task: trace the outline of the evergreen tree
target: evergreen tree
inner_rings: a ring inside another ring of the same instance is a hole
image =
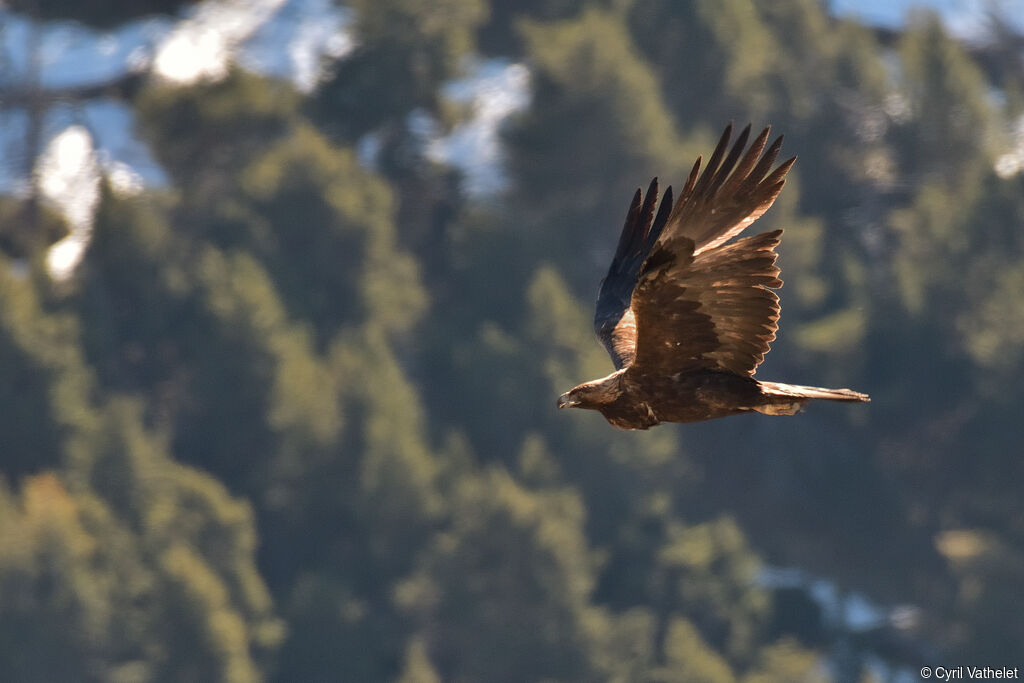
[[[138,411],[131,403],[113,403],[92,428],[77,436],[63,480],[50,472],[23,479],[19,495],[5,488],[0,495],[0,600],[4,606],[7,647],[3,654],[8,674],[19,680],[115,680],[160,681],[208,679],[235,681],[262,680],[269,656],[281,638],[281,624],[273,615],[269,596],[256,568],[253,520],[248,505],[231,499],[211,477],[172,462],[140,424]]]
[[[73,317],[48,311],[36,287],[37,279],[15,274],[11,261],[0,260],[0,400],[5,408],[0,413],[0,466],[5,474],[16,478],[60,465],[74,431],[87,425],[92,418],[90,402],[94,378],[85,364],[79,345],[79,327]]]
[[[710,126],[712,133],[726,122],[740,116],[756,119],[763,118],[774,97],[770,85],[775,57],[784,47],[776,44],[772,33],[759,15],[756,3],[749,0],[729,0],[725,2],[698,1],[691,3],[676,3],[669,0],[638,0],[630,5],[627,16],[628,25],[636,43],[658,76],[660,89],[668,106],[682,126],[689,129],[701,125]],[[811,12],[821,13],[816,7]]]
[[[534,263],[543,258],[562,264],[573,290],[593,292],[592,274],[596,264],[606,260],[597,254],[609,254],[629,200],[630,188],[648,181],[653,172],[667,179],[679,176],[693,159],[680,144],[655,82],[620,20],[613,13],[590,9],[578,18],[548,24],[524,23],[528,57],[534,65],[534,98],[529,112],[523,114],[507,136],[519,240],[531,251],[517,257]],[[608,188],[624,188],[620,197]]]
[[[985,134],[991,129],[992,111],[985,101],[984,82],[976,66],[957,42],[947,34],[938,17],[924,13],[912,21],[900,45],[902,76],[901,90],[912,126],[906,129],[900,147],[907,173],[917,182],[935,180],[948,184],[975,183],[984,164],[990,161],[986,148]]]
[[[487,8],[483,0],[445,0],[428,5],[414,0],[358,0],[350,4],[355,17],[354,33],[359,46],[335,66],[333,74],[319,90],[315,102],[318,117],[330,129],[351,142],[367,133],[376,131],[384,137],[382,144],[386,156],[403,153],[401,147],[410,143],[405,118],[418,108],[436,116],[442,112],[441,86],[460,71],[460,62],[473,50],[475,30],[486,16]]]
[[[414,615],[432,661],[444,681],[594,680],[599,674],[599,639],[606,625],[602,613],[587,603],[593,580],[592,562],[581,527],[583,510],[577,497],[568,491],[532,494],[518,486],[508,475],[496,469],[481,476],[463,478],[454,492],[451,529],[437,535],[423,559],[421,569],[398,588],[395,599]]]
[[[103,2],[96,0],[89,0],[85,2],[55,2],[51,0],[13,0],[8,4],[12,10],[23,13],[43,21],[70,20],[81,22],[100,29],[111,29],[135,18],[157,13],[173,13],[195,2],[195,0],[145,0],[141,2]]]

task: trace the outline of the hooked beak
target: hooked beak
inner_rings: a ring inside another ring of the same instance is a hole
[[[559,409],[568,408],[578,405],[578,401],[571,398],[567,392],[559,397],[557,405]]]

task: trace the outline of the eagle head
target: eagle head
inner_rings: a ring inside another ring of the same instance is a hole
[[[581,384],[560,396],[558,400],[558,408],[570,408],[575,407],[589,409],[598,409],[617,399],[620,393],[617,373],[608,377]]]

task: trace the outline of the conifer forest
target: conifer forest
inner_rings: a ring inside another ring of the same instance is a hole
[[[979,3],[970,32],[927,8],[910,8],[898,24],[879,25],[820,0],[118,0],[8,0],[0,6],[0,677],[13,683],[112,682],[680,683],[901,682],[921,680],[921,667],[1024,667],[1024,23],[1019,0]],[[613,429],[596,411],[557,411],[558,394],[613,369],[592,328],[593,305],[634,190],[656,176],[679,189],[698,154],[708,155],[727,122],[786,135],[782,158],[799,155],[782,196],[748,234],[783,228],[780,333],[757,378],[867,391],[871,404],[814,403],[794,418],[751,415],[630,432]],[[299,58],[293,33],[320,41]]]

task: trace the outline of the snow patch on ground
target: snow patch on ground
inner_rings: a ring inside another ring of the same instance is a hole
[[[44,199],[63,213],[71,229],[69,235],[52,246],[46,258],[52,276],[59,280],[67,277],[81,259],[91,233],[93,215],[100,196],[99,189],[100,170],[89,133],[83,126],[74,125],[69,127],[52,139],[40,158],[37,167],[39,178],[39,188]]]
[[[1024,114],[1016,120],[1012,135],[1011,149],[999,156],[995,163],[995,173],[1002,178],[1009,178],[1024,172]]]
[[[526,108],[530,99],[530,73],[525,65],[498,59],[478,63],[467,77],[453,82],[445,87],[444,94],[453,101],[469,107],[470,113],[468,119],[456,125],[449,135],[431,138],[427,144],[427,154],[431,159],[458,168],[464,175],[464,190],[471,196],[483,196],[502,190],[507,183],[504,167],[504,153],[500,135],[501,126],[508,117]]]

